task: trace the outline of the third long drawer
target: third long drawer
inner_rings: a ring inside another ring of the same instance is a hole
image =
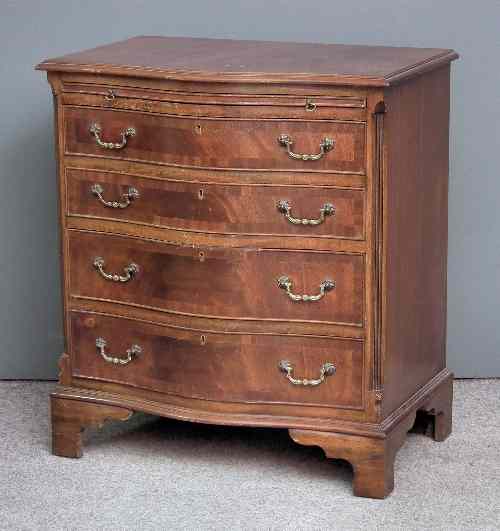
[[[364,286],[365,258],[363,254],[316,251],[190,246],[88,231],[68,230],[69,262],[67,270],[71,297],[110,301],[173,313],[235,319],[246,319],[335,323],[361,327],[364,322]]]

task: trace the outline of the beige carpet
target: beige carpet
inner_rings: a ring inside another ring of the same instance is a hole
[[[107,425],[103,430],[87,434],[83,458],[79,460],[54,457],[49,453],[47,397],[53,383],[0,382],[0,530],[130,530],[265,529],[414,530],[500,530],[500,379],[455,382],[454,433],[445,443],[437,443],[421,434],[411,433],[396,462],[396,489],[385,501],[356,498],[351,495],[351,468],[343,462],[326,460],[320,449],[296,446],[282,430],[245,429],[198,425],[138,415],[126,423]]]

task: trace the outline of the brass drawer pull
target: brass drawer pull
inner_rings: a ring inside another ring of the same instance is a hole
[[[281,276],[277,281],[278,288],[285,290],[290,299],[294,301],[313,302],[317,301],[321,299],[325,296],[326,292],[333,290],[335,287],[335,282],[332,280],[326,279],[321,282],[320,287],[320,293],[316,295],[310,295],[304,294],[300,295],[292,293],[292,288],[293,284],[289,277],[285,276]]]
[[[293,159],[307,161],[313,161],[321,159],[325,154],[333,149],[334,145],[334,140],[326,137],[321,140],[320,145],[320,152],[316,154],[300,154],[292,152],[291,147],[293,144],[293,140],[289,135],[285,134],[281,134],[278,138],[278,143],[282,146],[286,147],[289,156]]]
[[[324,222],[326,217],[335,214],[335,209],[333,205],[329,203],[325,203],[320,210],[320,214],[319,218],[314,219],[300,218],[296,218],[291,215],[291,205],[289,201],[284,200],[280,200],[277,204],[277,208],[280,213],[284,214],[285,218],[291,223],[295,225],[318,225]]]
[[[96,340],[96,346],[100,354],[105,361],[117,365],[125,365],[131,362],[135,358],[141,354],[142,354],[142,348],[139,346],[134,344],[126,351],[127,357],[125,358],[121,358],[107,355],[105,352],[106,340],[99,336]]]
[[[135,136],[136,132],[135,128],[130,127],[121,132],[121,142],[116,143],[110,142],[103,142],[100,136],[102,129],[100,125],[96,123],[91,125],[89,130],[91,134],[93,134],[96,140],[96,144],[103,148],[108,149],[120,149],[124,148],[127,144],[127,138]]]
[[[94,266],[99,272],[103,278],[116,282],[127,282],[131,280],[139,271],[139,267],[136,263],[131,263],[124,268],[124,275],[112,274],[106,273],[104,270],[105,262],[102,257],[95,257],[93,264]]]
[[[286,377],[291,383],[295,385],[306,386],[315,386],[319,385],[324,382],[327,376],[333,376],[336,372],[336,368],[334,364],[330,362],[327,362],[322,365],[320,373],[320,377],[316,379],[301,379],[293,377],[293,373],[294,369],[290,362],[286,360],[280,360],[278,367],[281,372],[285,373]]]
[[[94,184],[91,188],[91,193],[96,196],[103,205],[110,208],[118,208],[122,209],[128,207],[134,199],[139,198],[139,193],[137,189],[132,187],[129,187],[126,193],[122,194],[122,201],[107,201],[103,198],[104,188],[99,184]]]
[[[111,89],[110,88],[105,96],[104,94],[104,99],[109,102],[111,102],[115,100],[116,98],[116,93]]]

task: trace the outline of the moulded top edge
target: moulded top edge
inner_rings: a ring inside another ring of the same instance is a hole
[[[143,36],[44,61],[35,67],[41,70],[173,80],[210,82],[287,83],[298,83],[382,87],[386,87],[450,62],[458,57],[457,53],[449,49],[393,47],[332,44],[289,43],[265,41],[242,41],[222,39],[204,39],[180,37],[147,37]]]

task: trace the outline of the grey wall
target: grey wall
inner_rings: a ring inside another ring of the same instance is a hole
[[[254,0],[240,4],[236,1],[172,2],[165,0],[95,0],[58,2],[26,0],[2,0],[0,8],[0,179],[0,378],[51,378],[56,376],[56,361],[62,347],[58,254],[57,209],[51,99],[45,76],[31,68],[40,60],[140,34],[195,36],[456,48],[463,58],[453,66],[452,89],[449,264],[448,352],[449,366],[460,376],[500,376],[500,168],[500,0],[482,0],[478,2],[421,0],[339,0]]]

